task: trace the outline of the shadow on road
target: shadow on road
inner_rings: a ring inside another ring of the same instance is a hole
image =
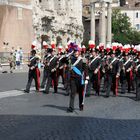
[[[127,95],[129,94],[125,95],[124,93],[124,95],[122,94],[117,96],[119,97],[128,98],[133,100],[136,101],[136,97],[132,96]]]
[[[68,110],[67,109],[67,107],[60,106],[52,105],[44,105],[41,107],[48,107],[58,109],[64,111]]]
[[[60,106],[52,105],[44,105],[41,107],[48,107],[53,108],[67,112],[67,107],[62,106],[64,107]],[[80,109],[77,108],[75,108],[74,113],[78,115],[77,109],[78,110]]]

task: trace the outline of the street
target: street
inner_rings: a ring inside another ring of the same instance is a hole
[[[0,0],[0,140],[140,140],[140,0]],[[48,80],[45,86],[41,80],[46,78]]]
[[[6,91],[18,89],[23,89],[25,88],[28,77],[28,74],[24,72],[25,73],[8,73],[0,74],[0,89],[1,93],[2,91]]]
[[[99,96],[101,97],[91,95],[91,96],[86,98],[84,111],[79,111],[78,104],[78,97],[76,97],[75,104],[75,109],[74,113],[68,113],[66,112],[69,102],[69,97],[65,96],[65,92],[62,88],[61,83],[59,86],[59,90],[57,94],[52,93],[52,88],[50,94],[46,95],[41,93],[36,93],[34,87],[32,87],[31,93],[23,93],[23,89],[25,88],[27,80],[27,73],[14,73],[12,74],[1,74],[0,77],[0,128],[0,138],[3,140],[67,140],[117,140],[140,140],[140,102],[136,102],[134,99],[135,95],[132,93],[130,94],[120,95],[117,97],[104,98],[103,96]],[[101,93],[102,95],[105,93]]]

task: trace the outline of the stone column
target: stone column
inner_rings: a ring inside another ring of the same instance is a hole
[[[112,39],[112,21],[111,16],[112,18],[112,12],[111,3],[108,3],[107,13],[108,11],[107,18],[107,44],[111,45]]]
[[[91,26],[90,35],[91,33],[90,39],[94,41],[95,43],[95,3],[93,1],[91,4]]]
[[[100,21],[100,42],[98,43],[102,43],[106,44],[106,25],[105,12],[105,4],[106,4],[103,0],[101,3],[101,8]]]

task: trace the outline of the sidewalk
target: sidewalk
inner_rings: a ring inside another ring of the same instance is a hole
[[[20,68],[19,66],[18,68],[13,70],[13,73],[19,73],[28,72],[28,68],[27,64],[22,64]],[[2,64],[2,67],[0,67],[0,74],[5,73],[10,73],[10,67],[8,63],[4,63],[6,64]]]

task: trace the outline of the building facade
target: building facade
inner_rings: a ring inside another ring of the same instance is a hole
[[[139,0],[128,0],[124,2],[125,1],[117,0],[113,0],[111,5],[112,9],[120,8],[118,9],[122,10],[120,11],[129,17],[130,19],[131,24],[133,28],[134,28],[138,31],[140,31],[140,7],[138,7]],[[90,32],[91,24],[91,2],[95,0],[83,0],[83,15],[84,31],[84,39],[83,43],[86,44],[87,44],[91,37],[91,30]],[[95,42],[97,45],[102,42],[100,42],[100,38],[101,34],[100,35],[101,30],[100,25],[100,18],[102,11],[99,4],[97,3],[95,6],[95,37]],[[106,26],[107,20],[107,13],[106,11],[105,13],[106,21],[104,22],[106,29],[108,29],[107,24]],[[124,3],[126,4],[121,7],[120,6],[121,2]],[[106,32],[106,30],[103,31]],[[106,10],[107,11],[107,7]]]
[[[36,38],[40,38],[41,36],[41,42],[45,41],[49,44],[53,41],[55,42],[57,46],[59,45],[66,46],[68,41],[70,40],[74,41],[78,44],[82,44],[81,43],[83,39],[83,32],[82,13],[82,0],[34,0],[33,2],[32,0],[33,12],[33,25]]]
[[[121,13],[122,13],[129,17],[130,19],[130,23],[131,21],[132,28],[134,28],[138,31],[140,31],[140,7],[131,7],[129,8],[121,8]]]
[[[112,7],[118,7],[119,5],[119,4],[118,0],[87,0],[83,0],[83,14],[84,32],[84,39],[83,43],[86,44],[90,39],[94,41],[97,44],[101,43],[106,44],[111,44],[112,33],[111,32],[111,19]]]
[[[34,36],[32,24],[32,9],[31,4],[29,0],[1,0],[0,3],[0,52],[10,52],[14,46],[14,49],[17,49],[22,48],[24,52],[29,52],[31,47],[30,47]]]
[[[120,0],[120,6],[123,7],[139,7],[140,3],[140,0]]]

